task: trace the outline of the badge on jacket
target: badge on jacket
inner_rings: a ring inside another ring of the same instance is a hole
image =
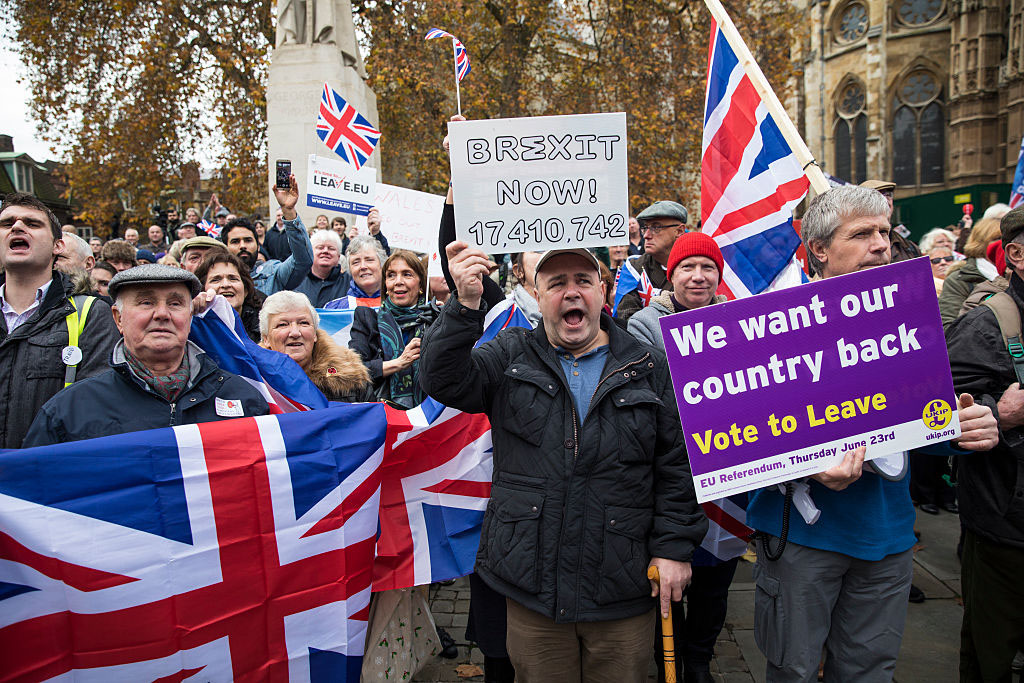
[[[241,401],[234,399],[222,399],[216,396],[215,401],[215,411],[218,416],[227,417],[243,417],[244,413]]]

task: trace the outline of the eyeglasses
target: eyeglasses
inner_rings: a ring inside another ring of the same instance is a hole
[[[947,262],[951,262],[955,260],[954,256],[950,255],[945,257],[938,257],[930,258],[931,264],[936,264],[940,263],[944,261]]]
[[[685,224],[680,223],[671,225],[660,225],[646,224],[641,225],[640,230],[641,234],[648,232],[652,234],[658,234],[664,230],[669,229],[676,229],[681,227],[685,228]]]

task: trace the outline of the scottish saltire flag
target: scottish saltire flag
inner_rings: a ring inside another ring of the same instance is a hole
[[[254,386],[268,402],[272,413],[293,412],[328,407],[327,399],[290,357],[264,348],[249,339],[237,314],[222,296],[217,296],[204,312],[193,317],[189,338],[209,355],[223,369],[240,376]]]
[[[1024,138],[1022,138],[1021,147],[1019,152],[1017,165],[1013,182],[1009,204],[1012,209],[1024,203]]]
[[[316,129],[317,136],[341,158],[358,169],[365,164],[373,152],[381,137],[381,133],[325,82],[319,107]]]
[[[746,509],[748,497],[746,493],[706,502],[701,505],[708,519],[709,527],[700,547],[720,561],[726,561],[745,554],[748,544],[755,531],[746,525]]]
[[[467,51],[464,45],[453,35],[446,31],[436,28],[431,28],[425,36],[425,40],[440,38],[449,38],[453,41],[455,63],[458,82],[461,82],[471,69]]]
[[[653,286],[647,273],[642,268],[638,269],[637,266],[640,256],[629,257],[620,267],[616,275],[615,294],[613,304],[613,315],[617,314],[617,310],[622,298],[630,292],[637,291],[644,308],[648,305],[653,298],[661,294],[662,290]]]
[[[387,424],[384,406],[364,403],[302,414],[276,415],[162,429],[32,449],[0,451],[0,681],[345,681],[358,681],[365,637],[378,521],[380,478]]]
[[[702,153],[701,203],[702,231],[712,236],[723,252],[725,266],[719,292],[731,298],[740,298],[805,280],[798,262],[793,257],[801,241],[793,226],[793,211],[808,191],[809,181],[796,157],[716,23],[712,22],[708,69]]]
[[[201,219],[197,227],[201,228],[207,235],[215,239],[219,239],[221,232],[221,226],[220,226],[205,219]]]

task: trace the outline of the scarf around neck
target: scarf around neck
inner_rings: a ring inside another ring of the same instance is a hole
[[[401,356],[407,344],[414,338],[423,336],[425,325],[421,320],[423,299],[418,299],[416,306],[404,307],[394,304],[389,297],[384,297],[377,313],[382,352],[386,360],[392,360]],[[418,383],[418,359],[408,367],[391,375],[386,382],[387,393],[386,397],[407,409],[415,407],[421,403],[425,397]]]
[[[155,375],[136,357],[125,347],[124,352],[126,360],[133,371],[157,394],[169,402],[173,401],[186,388],[190,375],[189,357],[187,350],[178,369],[167,375]]]

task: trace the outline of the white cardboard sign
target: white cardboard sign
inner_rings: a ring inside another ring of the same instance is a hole
[[[420,253],[430,253],[437,250],[439,226],[445,197],[382,183],[377,183],[373,204],[379,210],[381,219],[381,232],[386,236],[390,246],[396,248],[408,249]]]
[[[372,207],[375,190],[377,169],[370,167],[363,167],[357,170],[350,164],[314,155],[309,155],[306,195],[306,206],[334,212],[361,215],[365,216]]]
[[[625,113],[609,113],[457,122],[449,123],[451,172],[455,196],[456,231],[460,240],[490,253],[500,253],[619,244],[628,240],[628,188],[626,122]]]

